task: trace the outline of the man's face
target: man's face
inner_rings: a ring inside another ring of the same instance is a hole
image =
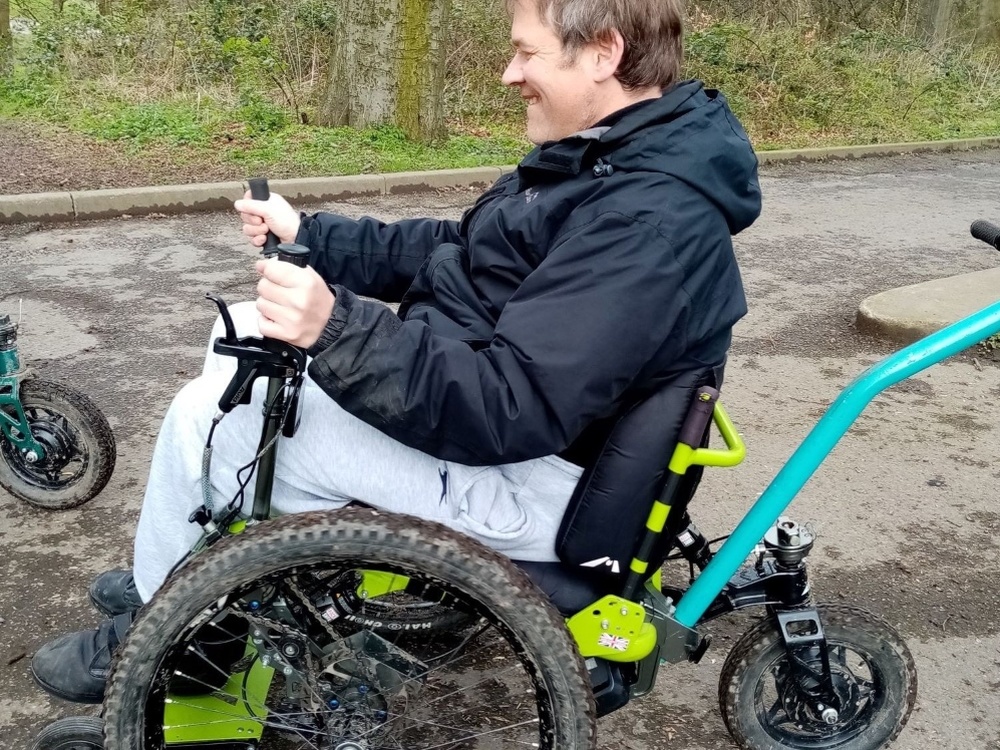
[[[555,33],[543,23],[532,0],[519,0],[513,15],[511,36],[515,53],[501,79],[505,85],[518,87],[527,104],[527,136],[535,145],[551,140],[557,140],[584,129],[597,121],[597,86],[587,65],[589,58],[585,47],[573,60],[566,55]]]

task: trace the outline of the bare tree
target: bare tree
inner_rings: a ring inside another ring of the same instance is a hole
[[[939,50],[947,44],[951,29],[951,23],[954,6],[954,0],[936,0],[936,4],[932,6],[933,8],[933,14],[930,37],[932,42],[932,47]]]
[[[10,5],[9,0],[0,0],[0,72],[5,73],[10,69],[13,61],[13,53],[12,36],[10,26]]]
[[[326,91],[316,116],[320,125],[363,127],[382,124],[398,125],[411,139],[427,141],[444,135],[443,104],[445,36],[450,10],[450,0],[344,0],[338,18]]]
[[[977,36],[979,40],[991,43],[1000,43],[1000,0],[981,0],[979,19],[979,27]]]

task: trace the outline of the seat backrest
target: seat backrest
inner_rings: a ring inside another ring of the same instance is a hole
[[[556,551],[563,564],[582,567],[616,578],[627,573],[654,501],[658,499],[665,483],[667,467],[677,443],[680,430],[697,388],[704,385],[720,387],[722,378],[722,366],[685,371],[671,378],[651,394],[627,407],[613,423],[596,458],[584,471],[567,508],[556,541]],[[685,476],[677,500],[686,505],[701,478],[701,467],[692,467]],[[662,560],[649,561],[659,566]]]

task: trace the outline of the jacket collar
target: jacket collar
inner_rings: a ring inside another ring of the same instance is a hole
[[[518,165],[518,176],[522,187],[559,176],[575,176],[582,171],[586,155],[591,146],[599,142],[602,135],[609,130],[609,126],[588,128],[558,141],[552,141],[544,143],[532,150]]]
[[[592,127],[557,141],[549,141],[538,146],[525,156],[518,166],[519,190],[533,184],[566,176],[575,176],[590,166],[586,157],[592,149],[604,148],[625,139],[655,121],[680,113],[690,107],[692,102],[707,98],[699,81],[683,81],[668,89],[660,98],[638,102],[611,114]]]

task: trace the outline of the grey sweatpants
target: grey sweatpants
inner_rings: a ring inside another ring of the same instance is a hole
[[[399,443],[341,409],[307,377],[302,392],[301,424],[294,438],[278,440],[271,512],[278,514],[339,508],[355,499],[390,512],[403,512],[438,522],[469,535],[512,558],[529,561],[555,561],[554,540],[564,511],[582,470],[556,456],[497,466],[475,467],[441,460]],[[202,503],[201,470],[204,445],[219,399],[236,368],[236,359],[214,355],[210,343],[202,375],[186,385],[170,405],[157,440],[135,540],[134,575],[139,595],[147,602],[172,568],[200,537],[201,527],[186,519]],[[238,407],[223,418],[214,435],[211,480],[217,508],[227,503],[238,490],[237,470],[252,459],[260,439],[266,380],[257,382],[252,405]],[[239,335],[259,335],[254,303],[241,303],[230,308]],[[249,513],[255,488],[252,480],[247,488],[244,509]],[[214,326],[210,342],[223,333],[221,320]]]

